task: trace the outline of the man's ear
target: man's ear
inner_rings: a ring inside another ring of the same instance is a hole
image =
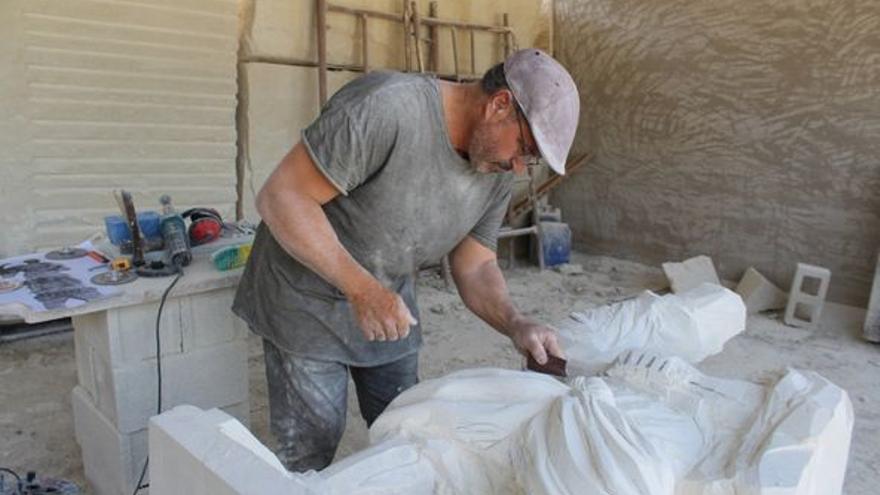
[[[513,105],[513,96],[511,91],[507,89],[501,89],[489,97],[486,108],[486,117],[488,120],[497,122],[506,120],[514,110]]]

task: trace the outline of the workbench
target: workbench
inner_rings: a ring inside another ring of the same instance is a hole
[[[160,298],[175,277],[143,278],[118,287],[120,294],[73,308],[37,311],[21,305],[0,306],[0,314],[20,317],[30,324],[70,317],[73,324],[78,383],[71,392],[76,440],[81,448],[85,475],[97,495],[131,495],[141,473],[148,452],[147,422],[157,409],[157,369],[155,327]],[[202,408],[219,407],[248,425],[249,410],[246,325],[230,311],[241,270],[217,271],[207,254],[196,255],[166,299],[161,320],[162,410],[182,404],[192,404]]]

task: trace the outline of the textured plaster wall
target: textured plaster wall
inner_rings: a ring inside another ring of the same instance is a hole
[[[658,263],[704,253],[712,256],[723,277],[737,279],[750,264],[787,289],[797,262],[817,264],[832,269],[831,300],[863,305],[867,300],[880,234],[880,3],[875,0],[588,0],[559,0],[556,19],[557,54],[574,75],[582,94],[583,112],[575,148],[595,151],[598,158],[561,188],[554,198],[573,227],[576,245],[588,251]]]
[[[226,214],[233,214],[235,201],[235,108],[238,19],[236,0],[161,0],[139,1],[107,0],[2,0],[0,8],[0,156],[0,257],[78,242],[103,227],[103,215],[119,213],[110,191],[117,187],[132,190],[137,208],[158,208],[159,195],[169,192],[180,207],[197,205],[214,206]]]
[[[319,113],[317,69],[262,63],[246,63],[244,67],[244,99],[243,112],[245,116],[243,140],[245,144],[243,188],[243,210],[246,219],[258,220],[253,199],[265,180],[284,155],[298,140],[301,129],[310,123]],[[257,55],[317,61],[314,10],[314,0],[241,0],[242,54],[246,57]],[[502,13],[507,12],[519,47],[538,46],[550,49],[551,9],[549,1],[533,0],[473,1],[445,0],[439,2],[439,17],[488,24],[502,24]],[[370,67],[380,69],[402,69],[404,65],[403,36],[402,25],[391,21],[370,19],[368,31]],[[353,15],[331,12],[327,16],[328,62],[336,64],[361,64],[361,28]],[[480,74],[503,58],[503,46],[498,36],[478,32],[476,39],[475,67]],[[333,0],[333,4],[396,13],[402,12],[403,1]],[[440,32],[440,72],[453,72],[451,32],[445,29]],[[328,95],[361,73],[345,71],[329,71],[328,76]],[[469,37],[461,31],[458,35],[459,64],[461,72],[470,72]],[[428,15],[429,0],[418,0],[420,14]],[[428,30],[423,27],[422,36],[429,37]],[[425,44],[422,55],[427,58],[428,50]]]

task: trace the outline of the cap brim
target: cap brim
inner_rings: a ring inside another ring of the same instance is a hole
[[[543,158],[548,164],[553,171],[559,175],[565,175],[565,157],[566,153],[558,153],[556,148],[545,134],[541,131],[540,126],[535,126],[529,123],[530,130],[534,139]]]

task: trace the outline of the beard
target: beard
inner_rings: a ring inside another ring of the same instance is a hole
[[[481,173],[501,173],[509,171],[513,168],[511,161],[500,157],[498,152],[499,146],[498,137],[496,132],[494,132],[497,125],[485,124],[480,124],[475,128],[471,138],[468,149],[468,159],[475,170]]]

